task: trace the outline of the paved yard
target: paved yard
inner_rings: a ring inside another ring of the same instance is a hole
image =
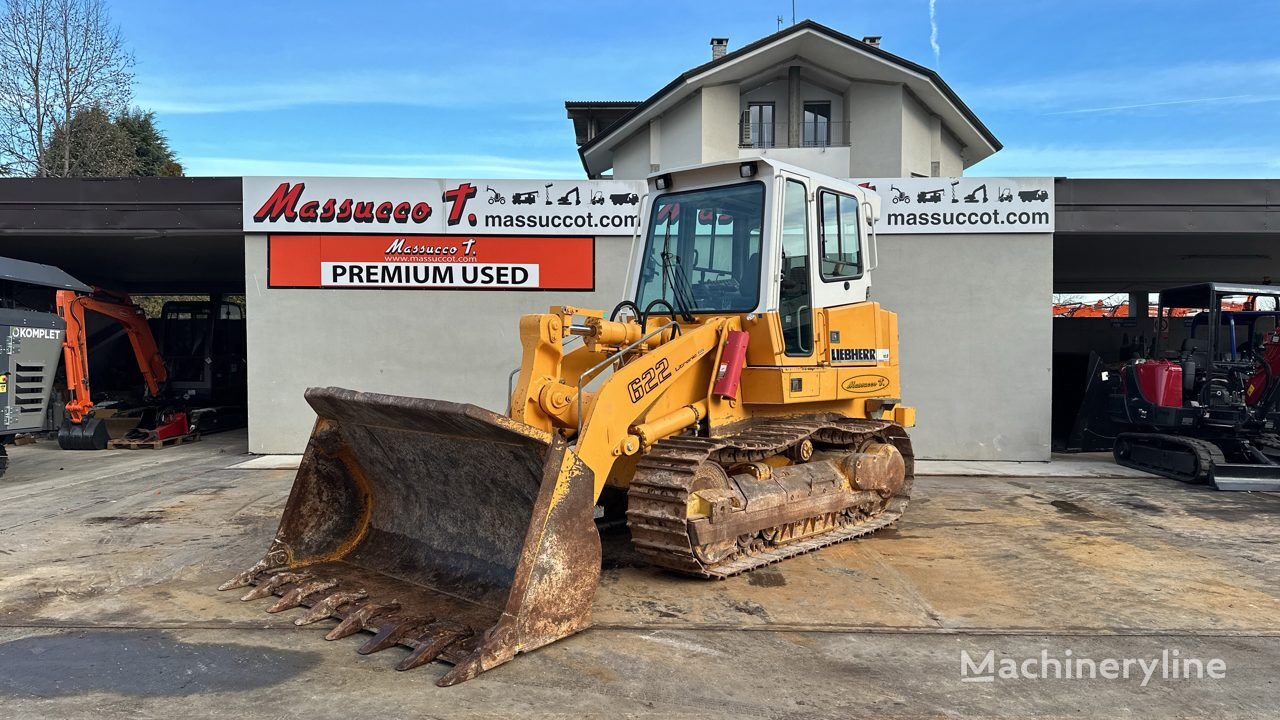
[[[322,628],[294,628],[291,613],[272,615],[213,586],[259,557],[273,532],[294,471],[230,467],[247,460],[243,434],[225,434],[164,451],[61,452],[52,441],[13,449],[10,472],[0,481],[0,714],[7,718],[272,717],[733,717],[1274,717],[1280,704],[1280,565],[1276,558],[1280,496],[1220,493],[1153,478],[928,476],[917,480],[914,503],[898,528],[723,582],[690,581],[643,567],[616,533],[606,536],[606,566],[596,603],[596,627],[454,688],[435,688],[439,664],[400,674],[392,669],[403,648],[365,657],[354,654],[360,638],[324,643]],[[990,650],[994,671],[1013,660],[1035,672],[1057,661],[1131,659],[1129,680],[1025,678],[962,682],[962,651],[979,664]],[[1168,650],[1171,659],[1223,660],[1225,678],[1165,679],[1157,668],[1144,688],[1138,658],[1149,664]]]

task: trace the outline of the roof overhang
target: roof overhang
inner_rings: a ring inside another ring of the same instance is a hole
[[[241,209],[242,180],[238,177],[140,177],[128,178],[0,178],[0,256],[57,267],[83,283],[131,293],[201,294],[214,292],[235,293],[244,292],[245,244]]]
[[[703,87],[747,81],[768,72],[779,64],[797,58],[849,80],[901,84],[909,90],[932,112],[940,117],[947,128],[965,147],[964,165],[969,166],[993,154],[1003,147],[994,135],[934,71],[810,20],[806,20],[684,73],[636,107],[612,126],[578,149],[588,175],[594,176],[611,166],[613,146],[648,125],[649,121],[672,109]]]

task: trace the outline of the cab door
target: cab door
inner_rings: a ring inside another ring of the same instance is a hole
[[[812,233],[812,215],[807,184],[804,178],[783,173],[779,177],[781,201],[779,231],[780,237],[779,292],[778,313],[785,357],[783,364],[815,364],[815,320],[813,290]]]

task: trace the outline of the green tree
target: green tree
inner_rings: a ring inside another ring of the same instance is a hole
[[[97,105],[75,113],[69,125],[59,124],[54,129],[44,156],[62,159],[59,163],[46,171],[48,175],[58,177],[109,177],[134,175],[138,161],[133,138],[110,118],[107,112]]]
[[[64,164],[53,167],[46,173],[52,176],[75,177],[162,176],[182,176],[183,169],[174,156],[165,137],[155,125],[153,112],[136,109],[126,111],[114,119],[101,107],[93,106],[74,115],[68,132],[61,124],[55,128],[44,156],[62,158]]]
[[[165,136],[155,125],[155,112],[135,108],[121,113],[114,123],[130,136],[135,148],[136,160],[133,174],[144,176],[182,176],[184,171],[182,166],[175,157]]]

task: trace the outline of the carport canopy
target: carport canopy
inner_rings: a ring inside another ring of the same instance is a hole
[[[1060,293],[1152,292],[1182,285],[1210,282],[1269,284],[1280,279],[1280,180],[1094,179],[1057,179],[1055,188],[1054,291]]]
[[[52,266],[87,284],[133,293],[177,294],[244,293],[244,241],[241,222],[241,178],[194,177],[190,178],[0,178],[0,256]]]

